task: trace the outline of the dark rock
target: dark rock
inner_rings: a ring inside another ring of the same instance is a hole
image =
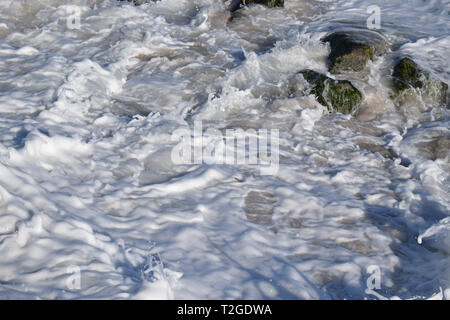
[[[423,70],[411,59],[407,57],[404,57],[395,65],[392,76],[393,76],[394,98],[398,98],[404,93],[408,91],[412,88],[416,89],[426,98],[432,98],[435,102],[446,104],[448,85],[433,77],[427,72]]]
[[[408,58],[403,58],[394,68],[393,74],[394,80],[394,88],[398,91],[407,89],[411,86],[415,88],[423,88],[423,81],[422,73],[419,69],[418,65],[412,60]]]
[[[324,75],[311,70],[305,70],[300,72],[306,81],[312,85],[310,93],[315,95],[318,102],[327,107],[331,111],[335,111],[347,114],[351,113],[360,103],[362,100],[362,94],[354,87],[350,81],[344,80],[334,80]]]
[[[157,0],[118,0],[120,1],[124,1],[133,2],[135,6],[138,6],[145,3],[154,2],[159,1]]]
[[[379,33],[372,31],[355,31],[341,31],[333,33],[324,38],[323,41],[330,43],[331,51],[329,58],[329,71],[334,74],[336,74],[348,71],[360,71],[364,69],[368,61],[386,52],[387,44],[383,37]]]
[[[274,7],[284,7],[284,0],[233,0],[230,6],[229,11],[233,12],[237,10],[242,6],[244,6],[250,4],[261,4],[271,8]]]

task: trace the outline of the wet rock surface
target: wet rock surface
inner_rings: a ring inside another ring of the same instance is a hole
[[[419,66],[415,62],[409,58],[403,58],[394,68],[393,76],[394,78],[394,88],[398,91],[406,90],[411,87],[418,88],[422,88],[424,84],[423,80],[423,73],[419,70]]]
[[[300,73],[308,83],[312,85],[310,93],[315,95],[319,103],[327,107],[331,111],[340,112],[346,114],[352,113],[362,100],[362,94],[354,87],[350,81],[344,80],[334,80],[324,75],[311,70],[305,70],[300,72]]]
[[[329,71],[334,74],[350,71],[361,71],[365,68],[368,61],[386,52],[387,44],[383,37],[379,33],[370,31],[340,31],[331,34],[324,38],[322,41],[330,43],[331,51],[329,57]]]
[[[409,57],[404,57],[395,65],[392,76],[393,78],[394,99],[401,103],[407,100],[412,93],[411,91],[415,89],[427,100],[432,100],[437,103],[447,104],[447,97],[448,85],[432,76]]]

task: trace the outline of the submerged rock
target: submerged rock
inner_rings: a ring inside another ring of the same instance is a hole
[[[312,85],[312,89],[310,93],[315,95],[318,102],[327,107],[331,111],[335,111],[347,114],[351,113],[358,106],[362,100],[362,94],[354,87],[350,81],[344,80],[334,80],[324,75],[311,70],[305,70],[300,72],[306,81]]]
[[[231,12],[233,12],[237,10],[242,6],[244,6],[250,4],[261,4],[271,8],[274,7],[284,7],[284,0],[233,0],[229,8]]]
[[[272,217],[274,206],[277,201],[272,193],[268,192],[258,191],[249,191],[245,197],[244,202],[244,206],[243,208],[246,214],[247,220],[253,223],[263,225],[268,225],[272,224]]]
[[[398,155],[392,148],[386,147],[382,145],[371,143],[360,141],[361,142],[357,142],[357,144],[361,150],[365,150],[375,154],[376,153],[377,153],[384,157],[384,158],[393,160],[399,157]]]
[[[157,0],[118,0],[120,1],[124,1],[133,2],[135,6],[138,6],[145,3],[154,2],[159,1]]]
[[[386,52],[387,44],[383,37],[379,33],[372,31],[340,31],[330,34],[322,40],[330,43],[331,51],[329,57],[329,71],[334,74],[336,74],[348,71],[360,71],[364,69],[368,61]]]
[[[430,141],[417,143],[416,146],[424,157],[431,160],[444,159],[448,157],[450,158],[450,137],[441,137]]]
[[[404,101],[407,96],[412,94],[412,89],[417,89],[421,95],[427,99],[431,99],[438,103],[446,104],[448,85],[445,83],[433,77],[427,72],[423,70],[411,59],[407,57],[404,57],[395,65],[392,76],[393,76],[393,83],[394,93],[393,98],[400,102]]]

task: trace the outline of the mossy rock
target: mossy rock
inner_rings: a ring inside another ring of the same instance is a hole
[[[419,66],[412,60],[410,58],[404,57],[394,68],[393,74],[394,80],[394,89],[397,91],[402,91],[407,89],[411,87],[418,88],[422,88],[424,84],[424,74],[419,70]]]
[[[354,87],[350,81],[344,80],[334,80],[324,75],[311,70],[305,70],[300,72],[306,81],[312,85],[310,93],[315,95],[318,102],[328,108],[332,112],[340,112],[346,114],[352,113],[362,100],[362,94]]]
[[[334,74],[351,71],[360,71],[364,69],[368,61],[379,55],[383,54],[386,50],[387,44],[383,37],[379,33],[372,31],[355,31],[341,31],[333,33],[324,38],[323,41],[330,43],[331,51],[329,57],[329,71]]]
[[[426,99],[439,103],[446,104],[447,98],[448,85],[445,83],[433,77],[427,72],[422,69],[411,59],[407,57],[404,57],[395,65],[392,76],[393,76],[393,85],[394,93],[392,97],[399,102],[409,97],[413,96],[415,90]]]
[[[264,5],[271,8],[276,7],[284,7],[284,0],[233,0],[230,6],[230,11],[233,12],[237,10],[243,6],[250,4],[259,4]]]

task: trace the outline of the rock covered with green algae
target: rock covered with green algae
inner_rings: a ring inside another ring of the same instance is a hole
[[[342,112],[340,113],[347,114],[352,113],[361,102],[362,100],[362,95],[357,88],[354,87],[350,81],[344,80],[335,80],[317,72],[310,70],[306,70],[299,72],[303,77],[312,87],[310,93],[315,95],[318,102],[327,107],[331,111]]]
[[[349,31],[339,31],[331,34],[324,38],[322,41],[330,43],[331,51],[329,57],[329,71],[334,74],[351,71],[361,71],[365,68],[368,61],[386,52],[387,48],[387,43],[380,33],[373,31],[362,31],[351,30]]]
[[[445,83],[433,77],[427,72],[422,69],[409,57],[403,57],[395,66],[392,74],[393,80],[393,85],[394,93],[392,97],[399,103],[403,102],[417,90],[424,98],[430,100],[430,99],[439,104],[447,104],[447,97],[448,85]]]
[[[405,90],[411,87],[418,88],[422,88],[424,84],[422,74],[418,66],[414,61],[409,58],[405,57],[394,67],[393,75],[394,79],[394,90],[399,91]]]
[[[276,7],[284,7],[284,0],[233,0],[230,6],[230,11],[233,12],[237,10],[242,6],[244,6],[250,4],[261,4],[271,8]]]

